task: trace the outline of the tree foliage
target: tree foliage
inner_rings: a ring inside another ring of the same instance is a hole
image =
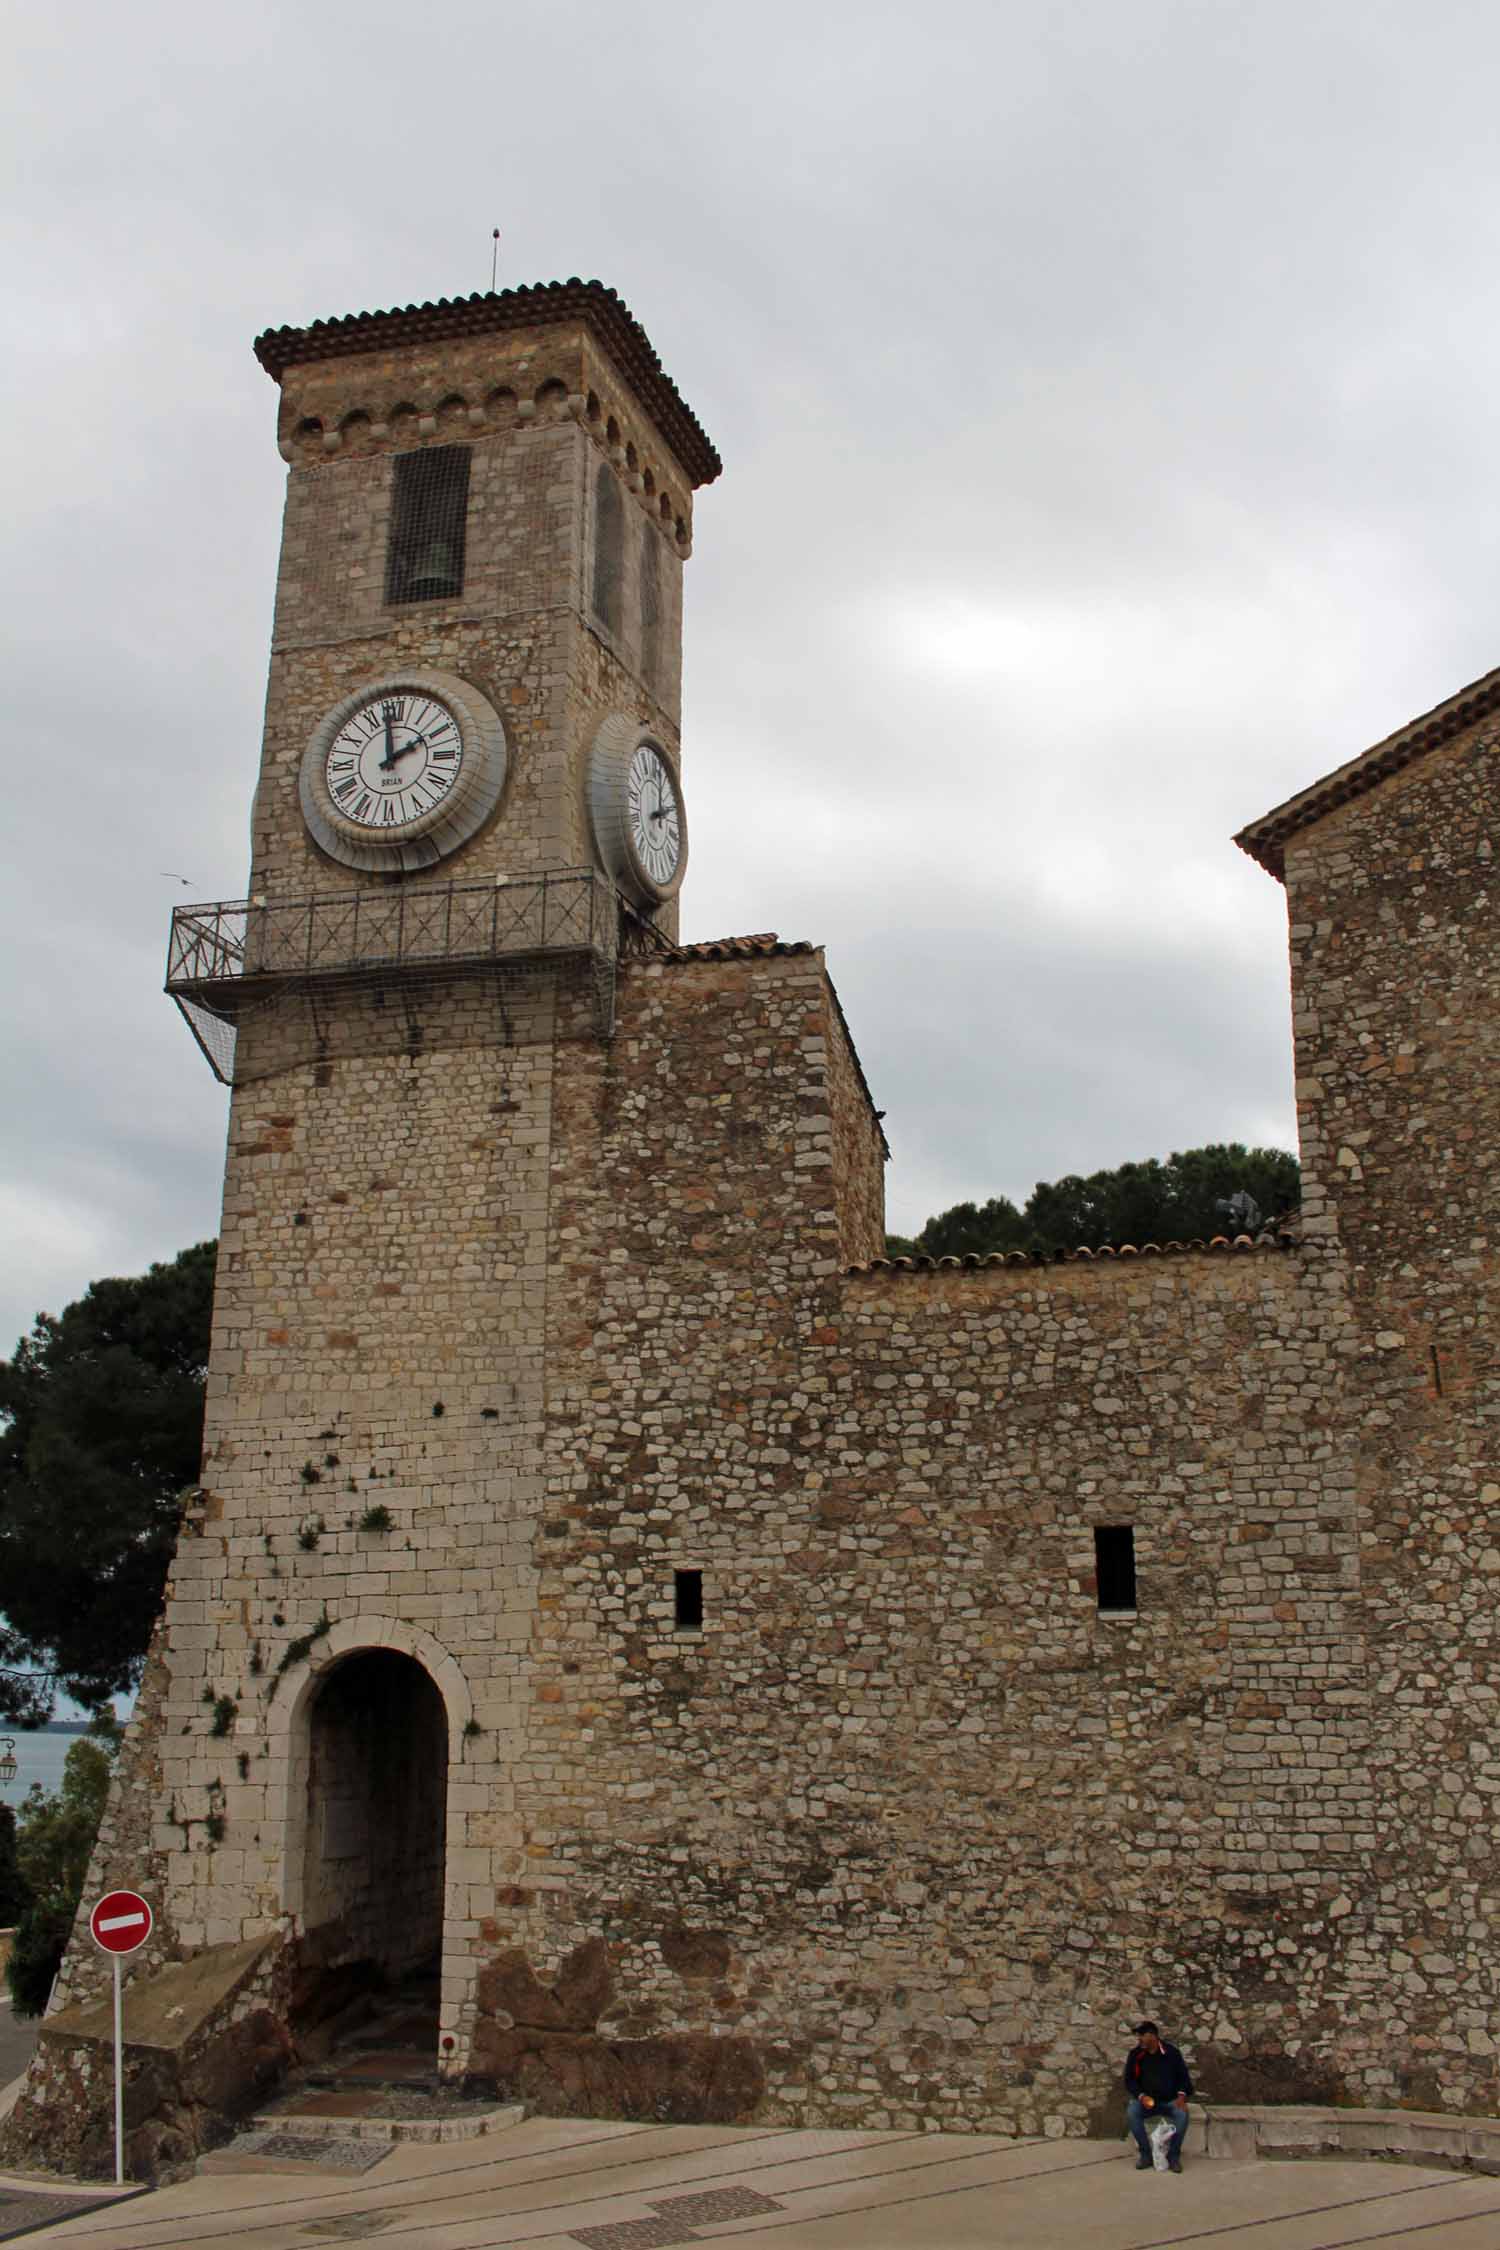
[[[1083,1247],[1206,1239],[1226,1232],[1226,1218],[1215,1206],[1239,1192],[1249,1193],[1267,1224],[1296,1208],[1301,1190],[1297,1158],[1278,1150],[1232,1143],[1212,1145],[1090,1174],[1037,1183],[1022,1211],[1003,1196],[979,1205],[963,1202],[929,1219],[915,1238],[887,1237],[888,1255],[959,1256],[1017,1249],[1044,1254]]]
[[[19,1921],[29,1901],[29,1890],[20,1872],[17,1854],[17,1828],[15,1811],[8,1805],[0,1803],[0,1929],[13,1928]]]
[[[22,1804],[17,1823],[17,1863],[27,1902],[18,1924],[7,1971],[16,2013],[37,2016],[44,2009],[80,1904],[95,1838],[106,1803],[118,1733],[112,1722],[96,1721],[95,1730],[74,1742],[68,1752],[58,1794],[49,1796],[35,1783]]]
[[[198,1244],[137,1278],[100,1280],[58,1317],[41,1314],[9,1362],[0,1362],[0,1578],[5,1612],[0,1627],[0,1665],[31,1669],[0,1671],[0,1714],[32,1726],[46,1720],[57,1688],[92,1706],[135,1684],[159,1604],[179,1522],[180,1496],[198,1477],[216,1245]]]

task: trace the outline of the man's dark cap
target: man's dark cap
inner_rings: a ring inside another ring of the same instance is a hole
[[[1139,2023],[1134,2027],[1135,2035],[1139,2037],[1147,2033],[1151,2033],[1160,2036],[1159,2029],[1156,2023],[1148,2019]]]

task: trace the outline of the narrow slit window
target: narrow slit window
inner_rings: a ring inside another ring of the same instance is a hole
[[[1100,1613],[1134,1613],[1137,1608],[1136,1573],[1133,1526],[1099,1525],[1094,1528],[1097,1604]]]
[[[613,470],[607,463],[599,463],[595,481],[594,550],[592,606],[595,619],[610,632],[618,635],[622,629],[625,526],[621,491]]]
[[[703,1573],[697,1569],[681,1569],[674,1572],[675,1625],[678,1630],[701,1630],[703,1621]]]
[[[400,455],[395,460],[386,571],[386,602],[395,605],[449,598],[462,593],[464,582],[466,524],[471,448],[459,445],[429,448]]]

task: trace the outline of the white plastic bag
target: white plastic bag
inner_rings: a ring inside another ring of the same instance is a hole
[[[1148,2129],[1148,2134],[1152,2147],[1152,2160],[1154,2168],[1159,2171],[1169,2169],[1169,2150],[1174,2134],[1174,2123],[1166,2117],[1157,2117]]]

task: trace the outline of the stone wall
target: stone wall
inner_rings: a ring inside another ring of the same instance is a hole
[[[1495,1363],[1500,1226],[1500,1028],[1496,1014],[1500,760],[1492,721],[1429,753],[1289,843],[1286,861],[1295,989],[1299,1111],[1309,1224],[1343,1249],[1352,1323],[1350,1464],[1359,1504],[1361,1613],[1369,1673],[1369,1850],[1346,1891],[1345,2005],[1373,2051],[1385,2043],[1393,2017],[1412,2026],[1393,2083],[1409,2099],[1438,2101],[1462,2085],[1476,2108],[1500,2108],[1500,1823],[1500,1371]]]
[[[604,630],[589,609],[593,466],[600,458],[576,424],[566,420],[474,444],[465,592],[451,600],[387,607],[383,600],[390,461],[348,459],[290,472],[262,768],[253,821],[251,891],[285,898],[378,885],[324,858],[308,834],[298,797],[298,775],[309,740],[324,714],[358,685],[410,668],[455,674],[479,690],[501,715],[510,752],[506,790],[494,820],[443,863],[441,879],[459,881],[593,863],[586,799],[586,757],[601,720],[614,709],[629,712],[679,757],[680,660],[662,656],[650,685],[641,676],[641,629],[635,593],[617,634]],[[666,618],[657,633],[660,648],[678,648],[681,561],[674,550],[660,567]],[[636,542],[628,588],[636,587],[640,547]],[[668,543],[648,523],[643,534],[665,548]]]
[[[682,965],[630,980],[609,1062],[572,1045],[558,1075],[546,1520],[533,1651],[552,1742],[542,1836],[551,1891],[518,1884],[493,1933],[550,1980],[586,1939],[609,1932],[614,1996],[595,2033],[612,2051],[714,2028],[749,2044],[767,2077],[758,2115],[879,2122],[1079,2123],[1115,2071],[1122,2028],[1145,2001],[1192,2018],[1228,2073],[1246,2051],[1283,2058],[1338,2009],[1325,1991],[1336,1897],[1369,1840],[1356,1767],[1364,1745],[1353,1493],[1337,1447],[1347,1306],[1327,1258],[1274,1250],[935,1275],[843,1274],[814,1193],[798,1201],[798,1101],[818,1033],[816,961],[795,957]],[[1141,1566],[1139,1614],[1105,1620],[1095,1602],[1092,1528],[1133,1524]],[[675,1573],[703,1572],[702,1631],[673,1629]],[[673,1959],[715,1960],[707,1983],[684,1978]],[[1171,1929],[1136,1922],[1159,1902]],[[567,1147],[582,1177],[557,1175]]]

